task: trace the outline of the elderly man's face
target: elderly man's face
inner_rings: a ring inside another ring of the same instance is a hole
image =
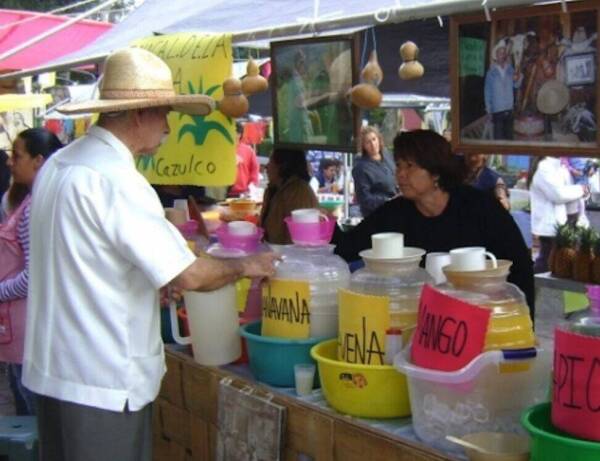
[[[167,117],[170,107],[159,107],[157,108],[151,108],[139,111],[140,128],[139,126],[142,148],[140,152],[146,154],[154,154],[166,139],[170,132]]]

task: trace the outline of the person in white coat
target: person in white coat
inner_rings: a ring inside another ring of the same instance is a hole
[[[589,186],[582,184],[571,184],[569,173],[559,158],[546,157],[540,159],[532,177],[530,189],[531,213],[531,219],[532,233],[540,238],[540,250],[534,265],[534,272],[536,273],[548,271],[548,259],[556,233],[556,226],[567,223],[567,203],[586,197],[589,193]]]

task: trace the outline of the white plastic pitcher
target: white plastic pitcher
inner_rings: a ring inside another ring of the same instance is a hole
[[[241,355],[241,342],[239,332],[239,323],[236,305],[236,293],[234,284],[229,284],[219,289],[208,292],[185,291],[184,297],[190,334],[188,337],[182,337],[179,332],[176,308],[174,301],[170,303],[171,326],[174,338],[177,343],[185,345],[191,344],[195,361],[202,365],[213,366],[223,365],[237,360]]]

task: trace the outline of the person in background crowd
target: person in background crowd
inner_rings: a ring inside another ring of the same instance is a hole
[[[392,158],[384,150],[383,139],[378,129],[372,126],[362,128],[361,137],[362,155],[358,157],[352,171],[355,187],[355,192],[362,216],[367,217],[377,208],[396,195],[396,182],[394,176],[395,168]]]
[[[237,170],[235,183],[231,187],[229,191],[229,196],[237,197],[248,192],[251,183],[258,187],[259,179],[259,166],[256,154],[253,148],[242,141],[243,131],[243,126],[241,122],[237,121],[236,126],[238,141],[236,149],[236,164]]]
[[[532,263],[529,251],[518,228],[510,214],[490,195],[463,184],[465,175],[464,164],[459,157],[454,155],[448,142],[440,135],[430,130],[416,130],[398,134],[394,140],[394,155],[396,162],[396,177],[402,195],[385,203],[366,218],[354,229],[346,233],[337,228],[331,241],[336,245],[335,252],[349,262],[357,260],[359,252],[371,247],[371,234],[383,232],[399,232],[404,234],[405,245],[422,248],[429,252],[448,251],[454,248],[468,246],[483,246],[498,258],[511,260],[512,264],[508,280],[518,286],[526,296],[532,319],[534,318],[534,292]]]
[[[292,243],[284,218],[290,216],[293,210],[304,208],[316,208],[318,204],[317,197],[309,185],[310,177],[304,151],[292,149],[276,148],[273,152],[267,165],[268,185],[264,195],[260,218],[260,224],[264,229],[265,241],[275,244],[287,244]]]
[[[98,112],[98,122],[86,134],[49,159],[36,179],[32,200],[30,247],[31,251],[28,308],[22,383],[35,393],[41,460],[46,461],[95,460],[144,461],[152,459],[151,403],[156,398],[165,369],[164,350],[160,334],[159,289],[170,283],[177,290],[214,290],[243,277],[261,277],[274,275],[274,253],[265,253],[234,260],[196,258],[177,229],[167,221],[157,195],[135,166],[136,156],[154,154],[169,133],[167,114],[175,107],[182,113],[205,115],[214,107],[214,100],[204,95],[175,95],[170,68],[159,57],[141,48],[128,48],[114,52],[106,59],[99,99],[60,106],[64,113]]]
[[[487,166],[487,154],[465,153],[463,157],[464,158],[467,171],[466,183],[478,189],[491,193],[502,205],[505,209],[510,210],[510,205],[507,187],[501,176],[496,172]]]
[[[4,200],[4,196],[10,185],[10,180],[11,174],[10,169],[7,162],[9,158],[5,150],[0,149],[0,203],[6,203]],[[4,206],[0,206],[0,222],[2,222],[5,216]]]
[[[21,384],[23,353],[25,334],[26,309],[29,273],[29,229],[31,198],[30,192],[38,172],[44,163],[54,152],[63,146],[54,134],[43,128],[32,128],[20,132],[13,144],[12,156],[7,160],[13,179],[12,193],[9,193],[9,204],[11,212],[0,226],[0,289],[0,360],[8,363],[8,373],[9,383],[14,399],[17,415],[35,415],[34,395]]]
[[[531,180],[530,185],[531,227],[532,234],[539,238],[540,246],[539,252],[534,264],[534,272],[536,273],[548,271],[548,260],[556,233],[556,226],[567,223],[567,203],[586,198],[589,193],[589,186],[582,184],[572,184],[567,170],[560,158],[548,157],[538,157],[534,161],[530,175]]]
[[[513,127],[514,89],[520,87],[523,77],[516,72],[510,60],[510,51],[509,46],[506,40],[502,39],[495,46],[493,50],[493,60],[491,65],[485,76],[484,89],[484,96],[486,112],[491,116],[493,127],[493,140],[504,139],[510,140],[513,139]]]
[[[562,163],[569,172],[573,184],[585,185],[589,186],[590,182],[590,177],[593,172],[593,170],[590,175],[590,168],[588,165],[588,159],[579,157],[562,157]],[[590,224],[586,214],[586,204],[584,199],[579,199],[579,200],[567,203],[567,220],[574,225],[582,225],[587,227]]]
[[[332,159],[323,159],[320,163],[318,172],[316,176],[318,183],[318,192],[323,193],[339,193],[342,189],[340,182],[340,178],[338,178],[339,162]]]

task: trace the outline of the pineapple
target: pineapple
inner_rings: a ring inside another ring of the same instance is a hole
[[[589,228],[580,228],[580,242],[579,249],[576,254],[573,266],[573,278],[578,281],[588,283],[592,281],[592,266],[594,258],[594,248],[598,239],[598,233],[591,227]]]
[[[600,284],[600,237],[596,242],[594,250],[596,256],[593,261],[591,267],[591,279],[594,284]]]
[[[556,248],[554,252],[552,274],[558,277],[567,278],[571,278],[573,273],[573,262],[575,258],[576,251],[577,233],[573,227],[568,225],[560,226],[560,228],[555,238]]]
[[[554,264],[555,255],[557,250],[557,238],[555,238],[552,244],[551,250],[549,254],[547,263],[550,272],[554,274],[555,273]],[[559,225],[561,224],[556,224],[554,228],[555,230],[555,236],[557,236],[565,231],[571,226],[568,224]]]

